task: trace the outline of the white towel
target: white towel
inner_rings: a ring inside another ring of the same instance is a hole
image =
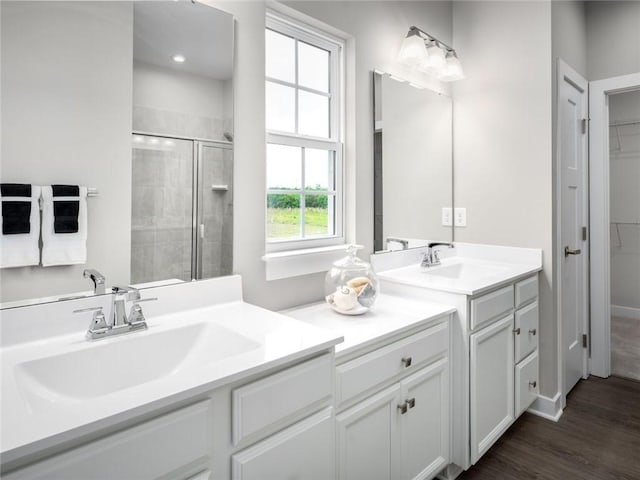
[[[72,233],[56,234],[54,230],[54,211],[53,206],[54,198],[51,186],[42,186],[42,262],[43,267],[61,265],[85,264],[87,255],[87,204],[87,187],[79,187],[79,197],[65,197],[57,196],[54,200],[79,200],[78,227],[78,232]]]
[[[0,235],[0,268],[19,267],[33,265],[38,265],[40,258],[39,244],[40,230],[40,213],[39,204],[41,188],[37,186],[32,186],[30,221],[30,232],[23,234]],[[0,200],[29,201],[28,197],[0,197]],[[2,232],[1,225],[0,219],[0,232]]]

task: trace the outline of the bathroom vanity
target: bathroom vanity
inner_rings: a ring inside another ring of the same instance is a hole
[[[361,316],[345,316],[335,312],[324,302],[283,312],[304,322],[344,336],[344,342],[336,346],[336,432],[335,449],[337,468],[335,476],[328,477],[342,480],[373,479],[432,479],[450,463],[450,324],[454,308],[383,294],[378,297],[374,308]]]
[[[540,250],[460,244],[456,244],[456,248],[443,251],[442,265],[424,268],[419,263],[427,248],[381,255],[373,261],[378,271],[383,291],[408,298],[420,299],[456,306],[456,315],[451,327],[452,341],[452,452],[449,476],[454,476],[477,462],[481,457],[522,413],[531,405],[538,393],[538,273],[541,269],[541,254]]]
[[[79,321],[70,311],[98,298],[27,307],[18,312],[2,311],[2,476],[8,479],[65,478],[107,478],[238,479],[283,478],[294,476],[322,479],[331,478],[334,467],[333,435],[334,429],[334,346],[342,340],[340,336],[242,302],[241,280],[237,276],[144,291],[160,299],[148,307],[149,330],[93,341],[83,338],[91,315]]]

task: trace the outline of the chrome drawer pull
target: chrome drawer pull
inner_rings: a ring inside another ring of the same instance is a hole
[[[412,362],[412,357],[403,357],[401,360],[402,363],[405,367],[406,368],[411,366]]]
[[[407,402],[405,402],[402,404],[397,406],[397,407],[401,414],[406,414],[408,409],[407,404]]]
[[[537,384],[538,383],[534,380],[535,381],[529,382],[529,386],[532,388],[536,388]]]
[[[535,336],[537,334],[537,330],[534,328],[535,329],[530,329],[529,332],[530,334]]]
[[[519,326],[517,329],[516,327],[513,331],[516,335],[520,335],[521,330]]]
[[[408,406],[410,409],[415,407],[415,398],[410,398],[412,399],[409,399],[405,402],[409,405]]]

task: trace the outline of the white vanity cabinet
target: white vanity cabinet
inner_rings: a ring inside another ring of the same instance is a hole
[[[450,362],[452,375],[451,392],[452,423],[451,464],[446,474],[452,478],[475,463],[531,404],[536,398],[539,390],[538,371],[538,273],[519,276],[513,280],[486,287],[475,293],[431,289],[418,283],[413,284],[394,274],[387,277],[382,271],[380,278],[385,292],[415,300],[419,299],[457,306],[457,310],[451,330],[452,342]]]
[[[1,477],[6,480],[62,479],[66,480],[111,479],[146,479],[159,478],[187,480],[209,480],[213,478],[211,468],[212,430],[211,402],[206,400],[87,443],[81,446],[30,465]]]
[[[337,405],[336,426],[337,478],[341,480],[378,479],[433,479],[449,462],[449,364],[448,351],[449,339],[448,316],[437,324],[417,333],[369,351],[363,350],[361,354],[348,361],[337,360]]]

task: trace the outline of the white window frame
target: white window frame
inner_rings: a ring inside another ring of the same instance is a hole
[[[266,143],[323,150],[334,152],[334,189],[315,193],[304,191],[304,149],[301,169],[303,186],[298,190],[279,191],[276,189],[265,189],[265,232],[267,231],[266,200],[268,194],[284,193],[301,195],[301,199],[309,195],[334,195],[334,234],[326,236],[276,240],[266,239],[266,252],[279,252],[341,245],[345,243],[344,208],[344,157],[343,130],[344,106],[342,99],[344,95],[344,62],[343,58],[344,46],[343,41],[317,29],[300,22],[292,20],[273,11],[266,11],[266,28],[323,49],[329,51],[331,56],[329,86],[329,94],[299,85],[297,81],[297,63],[295,69],[296,75],[295,84],[265,76],[265,89],[267,81],[328,97],[330,113],[330,138],[315,137],[294,133],[270,130],[266,130]],[[304,234],[304,216],[305,212],[304,201],[300,201],[301,219]],[[296,94],[295,116],[296,128],[298,123],[297,95]],[[331,203],[327,206],[331,210]]]

